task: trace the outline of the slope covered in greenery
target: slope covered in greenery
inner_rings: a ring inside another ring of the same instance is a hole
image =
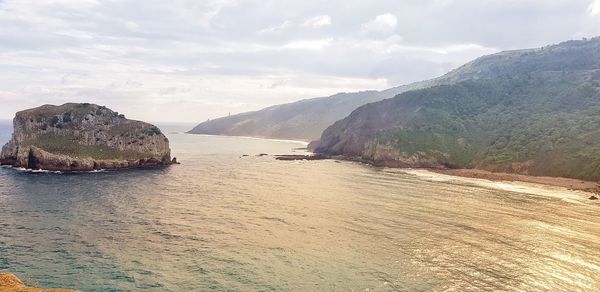
[[[405,91],[404,86],[383,91],[368,91],[353,93],[341,93],[328,97],[309,99],[287,104],[276,105],[257,111],[244,113],[202,122],[188,133],[199,134],[242,136],[248,136],[268,138],[309,140],[318,139],[325,128],[340,119],[346,116],[359,106],[369,103],[392,97],[397,93]]]
[[[258,111],[239,114],[207,121],[199,124],[188,133],[201,134],[247,136],[271,138],[313,140],[318,139],[323,131],[332,124],[348,115],[359,106],[389,98],[406,91],[427,88],[433,86],[451,84],[467,80],[498,78],[535,71],[553,71],[591,69],[599,67],[600,57],[598,49],[590,51],[590,47],[598,47],[600,42],[596,39],[589,41],[569,41],[556,46],[549,46],[544,48],[520,50],[503,52],[479,58],[438,78],[392,88],[382,91],[368,91],[353,93],[342,93],[327,97],[302,100],[297,102],[273,106]]]
[[[357,157],[375,164],[388,166],[472,168],[537,175],[560,176],[593,180],[600,180],[600,38],[590,40],[572,41],[541,49],[498,54],[492,57],[485,57],[458,69],[453,75],[462,70],[479,73],[471,80],[403,93],[394,98],[360,107],[346,118],[335,123],[324,132],[317,150],[319,152]],[[488,73],[480,68],[492,68]]]

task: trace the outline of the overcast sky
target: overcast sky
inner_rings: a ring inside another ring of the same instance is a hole
[[[0,0],[0,118],[11,118],[16,111],[45,104],[60,104],[70,101],[103,104],[132,118],[158,122],[197,122],[224,115],[259,109],[266,106],[341,92],[382,89],[438,76],[476,57],[508,49],[536,47],[568,40],[600,35],[600,0],[338,0],[308,1],[263,0],[147,1],[58,0],[52,1]]]

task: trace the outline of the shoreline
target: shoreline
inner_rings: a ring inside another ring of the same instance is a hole
[[[537,176],[509,173],[493,172],[475,169],[430,169],[422,168],[425,170],[436,173],[458,177],[462,177],[488,180],[498,182],[515,182],[530,183],[563,188],[574,191],[582,191],[592,194],[596,194],[600,192],[600,184],[596,182],[570,178],[560,177]]]
[[[582,190],[578,190],[572,189],[559,185],[544,184],[539,182],[528,182],[521,180],[505,180],[467,176],[460,176],[442,173],[435,171],[422,168],[420,169],[395,169],[400,172],[415,176],[420,179],[427,181],[441,182],[468,186],[472,186],[521,194],[525,194],[553,198],[562,200],[566,202],[578,204],[588,204],[594,202],[590,198],[597,194]],[[389,171],[394,170],[391,167]]]
[[[465,168],[459,169],[424,167],[414,167],[416,168],[381,166],[367,160],[341,156],[330,156],[330,158],[364,163],[372,166],[410,170],[420,169],[434,173],[458,177],[477,179],[482,179],[497,182],[514,182],[529,183],[562,188],[573,191],[580,191],[588,193],[597,197],[600,192],[600,182],[588,181],[579,179],[562,177],[536,176],[523,174],[495,172],[477,169],[467,169]]]
[[[437,174],[445,175],[457,178],[465,178],[486,180],[494,182],[509,182],[529,184],[535,184],[545,186],[562,188],[566,190],[584,192],[597,197],[600,192],[600,182],[588,181],[578,179],[561,177],[539,176],[512,173],[492,172],[484,170],[474,169],[460,169],[438,168],[416,167],[412,168],[408,167],[395,167],[378,165],[370,161],[351,157],[339,156],[329,156],[324,154],[312,153],[309,155],[276,155],[276,160],[340,160],[359,163],[375,167],[402,170],[408,172],[419,170]]]

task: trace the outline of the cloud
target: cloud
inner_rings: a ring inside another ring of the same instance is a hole
[[[112,107],[132,118],[153,121],[199,121],[301,99],[334,94],[338,92],[386,88],[438,76],[479,56],[503,50],[542,46],[576,37],[590,37],[600,33],[598,1],[582,0],[470,0],[400,1],[378,0],[319,0],[311,1],[289,0],[212,0],[200,1],[178,0],[146,0],[142,6],[136,0],[54,0],[50,1],[0,0],[0,118],[12,118],[15,111],[47,103],[59,104],[69,101],[94,102]]]
[[[265,34],[278,33],[283,31],[292,26],[291,22],[286,20],[286,21],[283,22],[279,24],[270,26],[259,30],[258,32],[257,30],[257,34]]]
[[[290,29],[295,28],[303,27],[316,29],[331,25],[331,17],[328,15],[317,15],[319,16],[312,17],[306,20],[301,24],[293,21],[287,20],[275,25],[270,25],[257,31],[256,34],[261,35],[276,34],[281,33]]]
[[[309,40],[303,40],[295,41],[288,43],[281,47],[284,49],[302,49],[319,50],[324,48],[328,46],[333,40],[332,38],[327,38],[329,39]]]
[[[595,0],[593,3],[592,2],[588,8],[588,12],[593,16],[597,16],[600,15],[600,0]]]
[[[309,19],[304,22],[303,26],[308,27],[316,28],[320,28],[326,26],[331,25],[331,17],[328,15],[319,15]]]
[[[387,35],[392,34],[395,30],[398,23],[397,17],[392,14],[388,13],[386,14],[378,15],[372,20],[362,25],[361,32],[368,34],[374,34]]]

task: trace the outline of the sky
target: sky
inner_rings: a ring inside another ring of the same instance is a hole
[[[12,118],[16,111],[47,104],[61,104],[67,102],[89,102],[104,105],[131,118],[155,122],[199,122],[214,118],[308,98],[372,89],[379,90],[439,76],[477,57],[505,50],[538,47],[563,41],[600,35],[600,0],[295,0],[152,0],[140,1],[118,0],[0,0],[0,118]]]

